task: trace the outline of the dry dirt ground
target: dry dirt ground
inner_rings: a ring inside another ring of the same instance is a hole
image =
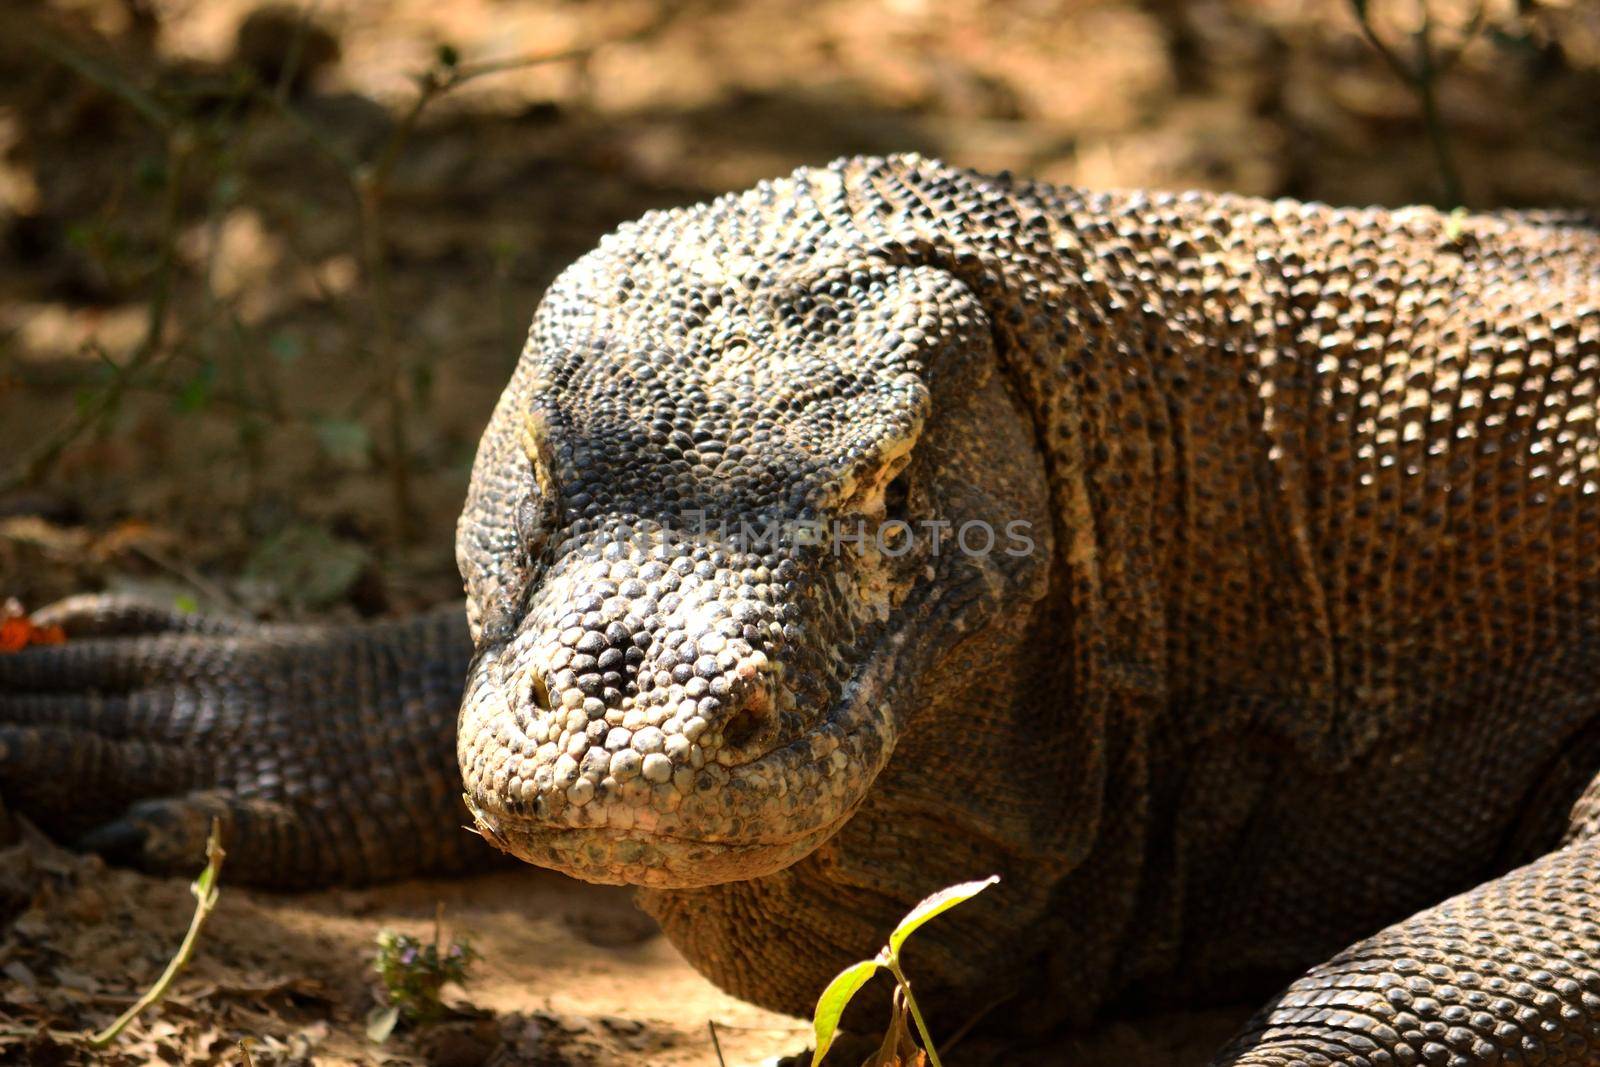
[[[105,1052],[85,1053],[80,1031],[108,1023],[160,974],[188,926],[194,903],[187,882],[149,878],[32,841],[0,853],[0,902],[18,905],[0,952],[0,1063],[243,1063],[236,1042],[249,1036],[255,1064],[716,1065],[711,1026],[728,1065],[768,1064],[808,1048],[809,1023],[756,1008],[719,992],[690,968],[621,889],[583,885],[544,870],[510,871],[469,879],[417,881],[391,886],[284,896],[226,887],[194,958],[168,998]],[[448,936],[467,936],[480,956],[465,987],[447,987],[445,998],[460,1014],[422,1034],[400,1032],[378,1047],[366,1037],[366,1019],[378,992],[371,968],[376,931],[386,928],[430,940],[441,904]],[[961,1042],[944,1057],[951,1066],[992,1063],[1171,1066],[1202,1061],[1241,1020],[1242,1008],[1120,1023],[1046,1047]]]
[[[0,7],[0,593],[34,606],[82,589],[134,590],[187,606],[286,618],[393,614],[459,596],[450,541],[474,445],[544,284],[609,228],[652,207],[686,203],[838,154],[916,149],[961,163],[1093,186],[1201,187],[1352,203],[1449,202],[1415,95],[1375,53],[1340,0],[816,0],[801,17],[783,0],[330,0],[262,8],[241,0],[10,0]],[[727,999],[694,974],[619,891],[583,886],[540,871],[281,897],[230,886],[173,994],[106,1052],[90,1053],[74,1035],[110,1020],[160,972],[189,920],[188,884],[115,870],[25,837],[0,856],[0,1062],[243,1063],[236,1041],[252,1037],[254,1063],[717,1063],[706,1024],[714,1020],[727,1064],[757,1063],[806,1047],[805,1025]],[[1600,7],[1584,0],[1491,1],[1486,22],[1437,85],[1443,124],[1467,205],[1600,205]],[[441,900],[449,929],[469,934],[484,957],[450,1001],[471,1012],[426,1036],[401,1032],[379,1047],[365,1037],[376,931],[429,932]],[[964,1041],[948,1061],[1149,1065],[1203,1062],[1244,1008],[1116,1022],[1053,1047],[1005,1051]],[[1411,0],[1372,0],[1377,32],[1408,62]],[[1455,54],[1474,3],[1430,0],[1436,46]],[[480,73],[439,94],[407,124],[421,74],[443,82]]]

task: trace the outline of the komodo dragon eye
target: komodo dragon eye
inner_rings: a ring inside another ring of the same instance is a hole
[[[556,517],[550,495],[534,489],[517,504],[513,513],[512,530],[515,539],[516,563],[507,576],[508,582],[494,597],[483,618],[480,629],[482,643],[493,645],[502,644],[514,635],[536,579]]]
[[[902,470],[890,482],[884,492],[884,514],[886,522],[909,522],[911,496],[911,485],[908,470]]]
[[[906,442],[892,458],[879,460],[848,481],[840,505],[842,511],[886,522],[907,520],[912,503],[913,489],[911,474],[911,442]]]
[[[522,499],[517,506],[514,521],[514,530],[523,566],[529,570],[537,563],[547,546],[551,524],[551,518],[544,494],[536,492]]]
[[[541,412],[527,417],[523,425],[522,446],[533,476],[527,494],[518,502],[513,517],[513,528],[524,578],[522,593],[532,584],[533,572],[545,551],[551,531],[557,527],[561,517],[560,496],[558,487],[552,476],[552,461],[547,423]]]

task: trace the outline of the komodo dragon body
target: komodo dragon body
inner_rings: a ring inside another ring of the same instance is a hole
[[[457,538],[469,609],[360,628],[255,626],[89,601],[58,610],[81,639],[0,659],[0,781],[11,804],[63,832],[156,869],[188,869],[210,814],[228,820],[234,876],[288,886],[481,865],[490,854],[460,829],[462,792],[484,838],[520,857],[595,881],[628,882],[695,966],[738,996],[803,1013],[835,970],[870,953],[909,904],[945,883],[999,873],[1000,887],[918,935],[909,967],[930,1010],[952,1027],[995,1001],[1006,1027],[1080,1024],[1113,1005],[1196,1003],[1307,973],[1271,1002],[1218,1060],[1226,1064],[1600,1061],[1600,790],[1585,792],[1600,767],[1600,241],[1593,223],[1567,216],[1360,210],[1209,195],[1088,194],[899,157],[849,160],[623,227],[553,283],[481,445]]]

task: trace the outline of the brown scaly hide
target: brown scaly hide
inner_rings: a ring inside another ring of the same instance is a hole
[[[959,1007],[1033,958],[1056,979],[1031,988],[1056,1008],[1030,1019],[1084,1018],[1129,983],[1212,994],[1292,968],[1501,869],[1528,845],[1506,846],[1537,787],[1556,820],[1597,764],[1563,752],[1600,753],[1592,734],[1600,682],[1600,507],[1595,392],[1600,373],[1600,245],[1585,219],[1368,211],[1201,196],[1097,196],[966,176],[914,160],[842,167],[848,221],[885,258],[940,264],[983,295],[1007,370],[1032,411],[1055,491],[1062,610],[1027,637],[1008,676],[987,660],[923,688],[956,695],[903,740],[865,810],[833,843],[777,878],[649,899],[652,910],[732,988],[798,1011],[842,956],[815,946],[865,943],[928,887],[996,869],[1006,874],[1010,906],[924,947]],[[750,949],[735,915],[786,915],[784,952]],[[978,808],[989,849],[962,849],[945,829],[964,807]],[[1003,834],[998,814],[1033,806],[1032,826]],[[1070,679],[1052,661],[1071,651]],[[989,754],[973,738],[1002,737]]]

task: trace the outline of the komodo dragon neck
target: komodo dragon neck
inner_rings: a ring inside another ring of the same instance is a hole
[[[1088,194],[1003,179],[960,190],[965,211],[954,215],[918,161],[870,161],[812,177],[816,199],[831,206],[841,244],[860,242],[892,262],[932,264],[961,277],[983,300],[1011,386],[1030,411],[1055,495],[1057,553],[1051,591],[1034,618],[1053,654],[1013,665],[983,690],[952,694],[968,733],[905,738],[865,811],[840,837],[779,876],[682,893],[646,893],[646,904],[706,971],[736,989],[780,985],[723,935],[750,912],[826,917],[824,927],[794,930],[796,957],[810,941],[858,940],[861,925],[883,925],[906,897],[875,833],[937,838],[969,794],[983,846],[917,858],[956,879],[983,874],[984,850],[1025,862],[1036,878],[1013,928],[1073,945],[1072,959],[1046,959],[1056,1016],[1085,1018],[1127,981],[1177,967],[1186,925],[1219,903],[1190,899],[1189,876],[1232,863],[1252,820],[1277,825],[1272,770],[1336,781],[1380,744],[1436,729],[1485,687],[1415,671],[1411,657],[1437,645],[1456,597],[1467,602],[1494,535],[1463,518],[1482,484],[1449,445],[1471,438],[1479,451],[1531,447],[1567,469],[1540,492],[1577,492],[1578,454],[1523,405],[1543,384],[1524,372],[1563,344],[1556,314],[1525,363],[1490,363],[1497,337],[1479,301],[1538,320],[1551,298],[1500,288],[1495,264],[1536,254],[1563,285],[1588,276],[1582,235],[1564,241],[1512,215],[1457,221],[1426,208],[1389,213],[1205,195]],[[1528,605],[1555,594],[1550,573],[1528,568],[1513,595],[1486,602],[1480,649],[1492,656],[1497,629],[1519,627]],[[1001,739],[966,765],[1018,767],[1012,777],[926,782],[929,748],[973,745],[973,736]],[[1305,952],[1307,939],[1338,945],[1344,930],[1305,931],[1292,922],[1262,958],[1215,968],[1269,971]],[[1527,531],[1549,559],[1580,566],[1577,529],[1546,520]],[[1018,945],[972,943],[965,963],[944,954],[941,970],[978,974]],[[1346,921],[1358,931],[1396,906],[1353,899]],[[1420,901],[1445,875],[1418,881]],[[1484,861],[1456,856],[1455,871]],[[1540,749],[1559,750],[1565,728]]]

